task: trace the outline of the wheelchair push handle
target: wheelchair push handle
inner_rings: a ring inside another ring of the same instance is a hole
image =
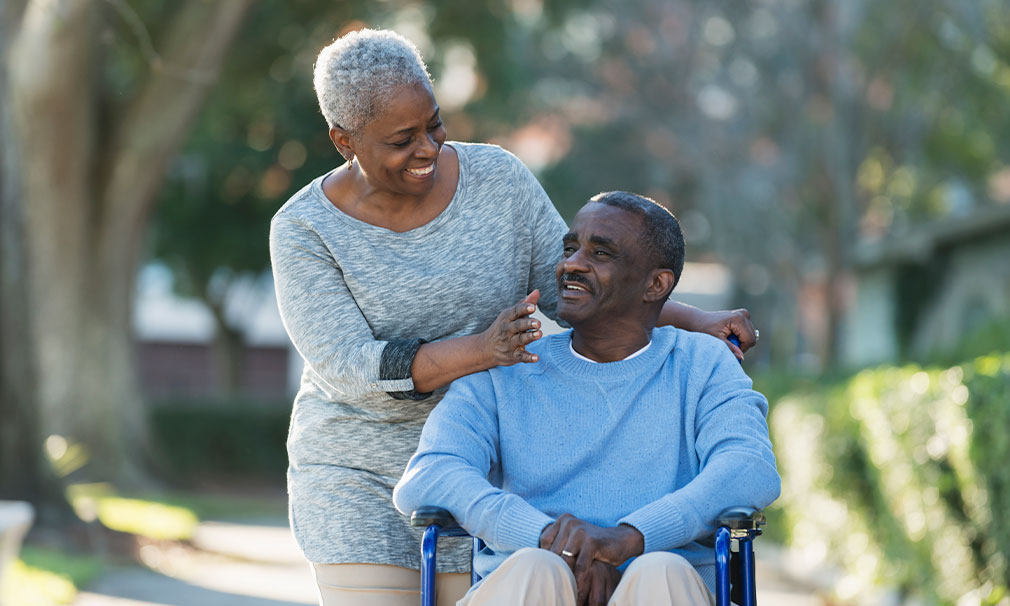
[[[437,525],[444,530],[459,528],[458,524],[450,512],[442,508],[431,506],[422,506],[412,512],[410,520],[412,526],[425,528],[431,525]]]

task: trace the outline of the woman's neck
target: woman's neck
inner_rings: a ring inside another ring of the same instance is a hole
[[[346,214],[361,221],[396,232],[406,232],[426,224],[441,214],[450,203],[456,190],[459,176],[458,156],[450,146],[444,146],[439,158],[439,169],[434,186],[425,194],[417,196],[399,193],[375,187],[356,164],[350,171],[337,170],[326,176],[322,184],[325,195],[336,207]]]

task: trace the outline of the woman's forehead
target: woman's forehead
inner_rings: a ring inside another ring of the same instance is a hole
[[[366,126],[365,130],[380,136],[386,136],[394,134],[402,130],[412,130],[417,128],[419,124],[426,124],[436,116],[439,109],[433,93],[428,83],[417,83],[400,86],[394,90],[384,108],[380,109],[376,118]]]

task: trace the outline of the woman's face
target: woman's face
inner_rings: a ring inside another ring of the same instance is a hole
[[[425,83],[401,86],[381,114],[350,139],[350,145],[365,177],[372,186],[398,194],[423,195],[432,189],[436,179],[438,154],[446,138],[446,132],[439,116],[439,109],[429,85]]]

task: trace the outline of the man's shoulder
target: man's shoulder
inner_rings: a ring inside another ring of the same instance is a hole
[[[668,326],[656,328],[653,336],[655,343],[657,334],[666,336],[661,341],[667,348],[670,361],[675,364],[683,366],[695,374],[705,369],[710,369],[730,363],[730,367],[737,367],[737,362],[731,351],[723,341],[711,335],[704,333],[692,332]]]
[[[559,351],[563,350],[562,346],[570,341],[570,329],[561,333],[547,335],[526,346],[527,352],[537,355],[539,359],[536,363],[522,363],[509,366],[501,366],[493,368],[487,371],[489,375],[496,383],[520,380],[529,377],[543,374],[552,357]]]

